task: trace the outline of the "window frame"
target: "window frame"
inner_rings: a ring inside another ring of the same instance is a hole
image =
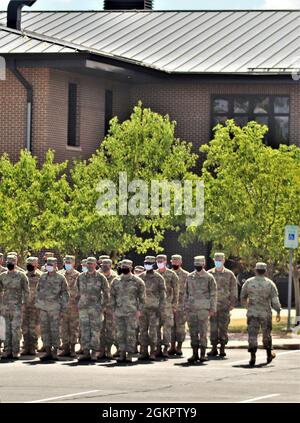
[[[228,119],[234,119],[237,117],[248,117],[248,122],[254,120],[258,117],[267,117],[269,130],[265,137],[266,145],[273,146],[277,145],[270,143],[270,139],[275,139],[275,117],[289,117],[288,128],[289,131],[288,136],[288,142],[284,145],[290,145],[291,123],[291,98],[289,94],[252,94],[238,93],[236,94],[211,94],[211,117],[210,121],[211,125],[211,131],[216,125],[214,122],[214,118],[218,116],[228,116]],[[279,97],[287,97],[289,100],[289,113],[274,113],[275,98]],[[249,113],[234,113],[234,100],[239,97],[241,98],[243,97],[249,100]],[[268,113],[254,113],[254,108],[255,102],[259,98],[263,98],[268,96],[269,100],[269,108]],[[214,113],[214,101],[217,99],[223,99],[228,101],[228,112],[220,113]]]
[[[68,105],[67,128],[67,147],[78,148],[80,148],[79,129],[80,118],[79,115],[79,85],[77,82],[73,81],[69,81],[68,84]],[[71,118],[70,113],[70,92],[71,86],[76,87],[75,98],[76,105],[75,106],[75,113],[73,117]],[[71,129],[71,124],[70,119],[74,118],[75,122],[74,120],[73,124]]]

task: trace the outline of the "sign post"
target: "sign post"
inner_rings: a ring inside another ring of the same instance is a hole
[[[290,254],[289,255],[289,270],[288,293],[288,315],[287,330],[290,331],[291,327],[291,316],[292,294],[292,288],[293,266],[293,250],[298,248],[299,244],[299,227],[295,225],[287,225],[285,228],[285,248],[289,249]]]

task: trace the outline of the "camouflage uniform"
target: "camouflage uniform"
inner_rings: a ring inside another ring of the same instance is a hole
[[[139,276],[144,282],[146,291],[145,304],[142,314],[139,320],[140,332],[141,351],[144,356],[148,353],[148,344],[153,354],[157,344],[157,330],[159,323],[160,310],[161,310],[165,307],[166,297],[166,287],[164,279],[158,272],[148,271]],[[152,258],[146,256],[145,261],[150,263]],[[155,256],[152,260],[155,264]]]
[[[140,278],[131,273],[127,274],[122,274],[114,279],[111,286],[111,302],[114,312],[116,320],[117,341],[121,354],[120,362],[126,360],[126,352],[128,352],[131,361],[131,355],[135,352],[136,346],[136,336],[137,316],[137,312],[143,310],[145,299],[145,284]],[[132,267],[132,262],[128,260],[123,260],[121,266]]]
[[[78,299],[78,291],[77,280],[80,274],[77,270],[73,269],[69,271],[63,270],[58,273],[62,274],[66,279],[69,287],[69,291],[70,295],[68,306],[63,314],[61,321],[61,330],[62,348],[66,354],[72,350],[74,352],[76,343],[77,343],[79,335],[79,313],[77,301]]]
[[[22,328],[24,343],[24,353],[34,354],[38,346],[38,337],[39,315],[39,310],[35,307],[36,291],[37,286],[41,277],[42,273],[39,269],[34,269],[36,270],[26,272],[26,275],[29,281],[30,293],[30,297],[28,303],[25,307],[23,314]],[[31,257],[27,259],[27,263],[32,263]],[[39,260],[36,258],[36,262]]]
[[[201,347],[201,356],[204,360],[207,343],[208,318],[210,312],[216,312],[217,308],[217,287],[215,279],[212,275],[205,271],[204,267],[205,263],[205,256],[198,256],[194,258],[195,265],[203,264],[202,270],[198,271],[196,270],[188,275],[186,283],[185,306],[187,313],[188,323],[191,339],[191,345],[193,349],[194,356],[198,357],[198,348]]]
[[[264,276],[257,276],[254,277],[247,280],[242,287],[241,296],[241,302],[248,308],[247,315],[249,352],[256,353],[258,344],[257,339],[260,328],[262,329],[263,341],[263,345],[266,350],[272,350],[272,339],[271,335],[272,327],[272,308],[274,308],[279,314],[281,309],[277,288],[273,281]]]
[[[21,335],[22,315],[22,304],[27,304],[29,299],[30,292],[28,279],[24,272],[20,272],[16,270],[12,272],[7,271],[0,274],[0,297],[2,301],[1,310],[1,314],[4,316],[6,324],[6,339],[4,343],[5,351],[7,355],[12,355],[17,356],[19,355]]]
[[[60,343],[59,329],[60,325],[60,317],[62,313],[66,311],[69,301],[69,291],[68,284],[65,277],[61,274],[55,271],[50,273],[43,273],[40,278],[36,292],[36,300],[35,305],[40,311],[40,319],[41,335],[43,343],[48,355],[51,354],[51,349],[52,347],[55,355]],[[55,264],[57,259],[48,257],[47,264]]]
[[[164,272],[157,272],[164,278],[166,286],[166,302],[164,307],[160,314],[160,320],[158,328],[158,342],[157,349],[160,350],[162,345],[163,347],[168,348],[171,342],[171,338],[172,328],[174,325],[174,316],[173,307],[177,307],[178,301],[179,292],[178,281],[178,277],[175,272],[171,270],[166,268]],[[163,329],[163,339],[161,336],[161,329]]]
[[[105,276],[101,273],[95,270],[93,273],[82,273],[79,275],[77,284],[78,288],[78,296],[79,300],[78,302],[80,326],[81,344],[83,350],[86,355],[90,354],[91,349],[94,353],[100,351],[100,338],[101,324],[103,320],[103,311],[109,302],[109,285]],[[92,258],[88,258],[86,263],[92,263]]]
[[[103,320],[100,334],[100,338],[101,350],[105,351],[110,352],[112,345],[117,343],[116,342],[115,325],[115,321],[113,309],[110,300],[104,311],[104,320]],[[114,278],[118,276],[117,273],[111,270],[110,274],[105,276],[108,282],[110,288]],[[104,262],[109,259],[103,259]]]
[[[210,317],[210,337],[211,343],[215,348],[219,342],[224,347],[228,342],[228,328],[230,321],[230,309],[235,307],[238,295],[237,282],[234,274],[228,269],[224,267],[222,271],[219,271],[214,268],[208,271],[209,274],[213,275],[217,284],[218,303],[217,304],[217,315]]]
[[[186,316],[184,308],[184,299],[186,288],[186,281],[189,274],[190,273],[180,267],[179,269],[174,271],[178,277],[179,283],[179,291],[178,304],[174,318],[174,324],[172,328],[172,335],[171,339],[172,343],[178,342],[179,343],[183,343],[185,339],[186,333]]]

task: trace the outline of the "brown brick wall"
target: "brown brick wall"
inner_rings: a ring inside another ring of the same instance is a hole
[[[177,136],[193,143],[196,148],[210,139],[211,131],[211,94],[231,94],[235,93],[242,94],[286,94],[291,96],[290,138],[291,142],[300,146],[300,86],[279,83],[277,84],[218,84],[195,82],[186,82],[182,83],[164,82],[164,83],[137,85],[132,86],[131,91],[131,107],[141,99],[143,104],[162,114],[169,114],[171,118],[177,121]]]

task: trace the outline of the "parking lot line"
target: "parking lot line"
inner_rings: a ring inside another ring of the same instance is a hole
[[[27,401],[26,403],[37,403],[48,402],[61,399],[73,397],[77,396],[81,396],[93,393],[99,392],[99,390],[91,390],[93,391],[89,391],[77,393],[60,396],[43,399],[31,401]]]
[[[265,399],[274,397],[279,396],[281,395],[279,394],[269,394],[271,395],[267,395],[263,396],[250,399],[238,402],[241,403],[247,403],[259,401]]]

